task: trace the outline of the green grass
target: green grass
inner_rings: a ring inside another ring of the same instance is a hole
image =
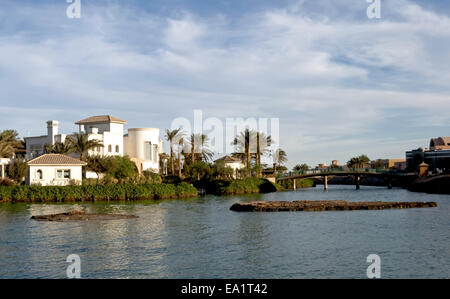
[[[140,185],[130,184],[104,185],[66,186],[4,186],[0,187],[0,202],[55,202],[78,201],[105,201],[110,200],[114,201],[127,200],[155,199],[178,198],[193,197],[197,196],[197,189],[186,183],[181,183],[177,185],[169,184],[144,184]]]

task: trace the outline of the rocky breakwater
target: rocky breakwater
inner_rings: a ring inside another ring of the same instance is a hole
[[[87,213],[84,211],[71,211],[71,212],[56,214],[49,215],[33,216],[30,218],[39,221],[54,221],[58,222],[75,221],[90,221],[95,220],[100,221],[107,220],[130,219],[134,219],[139,217],[132,215],[108,214],[95,214]]]
[[[271,201],[267,202],[261,201],[246,203],[236,203],[231,206],[230,210],[240,212],[270,212],[293,211],[306,211],[310,212],[315,211],[339,211],[362,210],[371,210],[394,209],[417,208],[437,207],[437,202],[349,202],[347,201],[337,200],[335,201]]]

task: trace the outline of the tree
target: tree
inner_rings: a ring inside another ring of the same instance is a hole
[[[271,136],[267,136],[262,132],[256,132],[256,139],[257,144],[256,155],[256,165],[258,170],[257,172],[261,177],[262,173],[261,160],[261,156],[266,152],[268,151],[268,148],[271,144]]]
[[[256,152],[257,148],[256,142],[257,138],[257,134],[253,131],[247,128],[242,132],[233,140],[232,145],[237,146],[238,151],[233,155],[236,157],[240,157],[245,163],[247,169],[251,169],[251,154]]]
[[[370,162],[370,160],[367,155],[359,155],[361,156],[354,157],[350,159],[347,163],[347,166],[350,168],[365,168],[368,163]]]
[[[18,132],[14,130],[4,130],[4,131],[0,133],[0,157],[10,157],[15,156],[16,151],[22,146],[22,142],[19,140],[18,136]]]
[[[173,143],[179,142],[178,141],[179,136],[181,129],[182,128],[180,128],[172,130],[166,129],[165,136],[166,140],[170,142],[170,161],[171,169],[171,173],[173,176],[175,172],[174,167],[174,160]]]
[[[8,164],[7,169],[8,176],[12,179],[18,183],[21,183],[26,175],[28,170],[28,166],[26,162],[22,159],[14,159]]]
[[[287,155],[285,151],[279,148],[280,149],[275,150],[273,154],[273,162],[274,174],[276,177],[277,173],[277,165],[281,165],[287,161]]]
[[[110,175],[119,180],[124,179],[131,179],[137,177],[138,171],[134,162],[130,160],[130,158],[126,156],[123,157],[119,156],[113,156],[105,158],[108,164],[106,164],[107,169],[106,174]]]
[[[307,164],[303,163],[304,164],[298,164],[294,166],[293,171],[299,172],[303,171],[304,172],[308,171],[310,168]]]
[[[103,143],[100,141],[96,139],[89,140],[89,136],[88,134],[80,133],[75,133],[71,136],[68,136],[68,142],[70,142],[73,152],[77,152],[80,156],[80,160],[85,161],[88,153],[89,151],[94,149],[98,147],[103,147]]]
[[[201,161],[207,162],[211,160],[213,156],[213,152],[208,149],[208,145],[209,139],[207,135],[203,134],[191,134],[189,142],[191,149],[191,155],[190,153],[191,160],[191,164],[194,164],[196,160]]]
[[[212,168],[214,177],[220,179],[232,179],[234,174],[234,171],[232,167],[226,166],[225,161],[221,160],[215,163]]]
[[[190,178],[195,178],[199,181],[202,178],[206,176],[211,175],[213,171],[212,170],[208,163],[206,163],[202,161],[198,161],[194,163],[187,166],[187,173],[192,177]]]
[[[181,163],[181,155],[183,150],[184,144],[184,140],[183,138],[179,138],[178,143],[178,175],[180,177],[182,176]]]
[[[104,173],[105,173],[112,168],[112,160],[106,157],[102,157],[97,155],[94,156],[88,156],[87,159],[87,167],[86,165],[87,170],[94,172],[99,176],[99,174]]]
[[[48,144],[46,144],[44,148],[46,153],[61,154],[68,154],[73,152],[74,150],[74,148],[71,143],[70,140],[66,140],[64,143],[58,142],[56,142],[53,146]]]

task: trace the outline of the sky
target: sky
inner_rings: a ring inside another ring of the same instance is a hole
[[[355,155],[366,154],[371,158],[404,158],[405,151],[427,146],[430,138],[450,135],[450,1],[430,0],[381,0],[381,19],[368,19],[366,12],[369,3],[365,0],[216,0],[133,0],[127,1],[81,0],[81,19],[69,19],[65,13],[69,4],[64,0],[0,0],[0,129],[16,129],[22,137],[46,134],[46,120],[59,120],[61,133],[71,133],[78,129],[73,123],[88,116],[110,114],[128,121],[127,127],[155,127],[166,130],[175,118],[186,117],[193,121],[194,109],[201,109],[204,118],[280,118],[280,146],[288,155],[288,168],[302,162],[313,166],[336,159],[342,164]]]

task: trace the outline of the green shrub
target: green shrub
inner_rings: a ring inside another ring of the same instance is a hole
[[[76,185],[70,186],[4,186],[0,187],[0,201],[7,202],[54,202],[77,201],[129,200],[148,199],[180,198],[197,196],[197,189],[187,183],[182,183],[178,185],[164,184],[142,184],[138,185],[130,184],[102,185],[86,185],[80,186]]]
[[[222,188],[221,193],[229,195],[232,194],[237,194],[260,193],[266,193],[273,192],[277,191],[279,187],[266,179],[258,178],[243,178],[245,179],[236,180],[232,181],[228,186]]]

